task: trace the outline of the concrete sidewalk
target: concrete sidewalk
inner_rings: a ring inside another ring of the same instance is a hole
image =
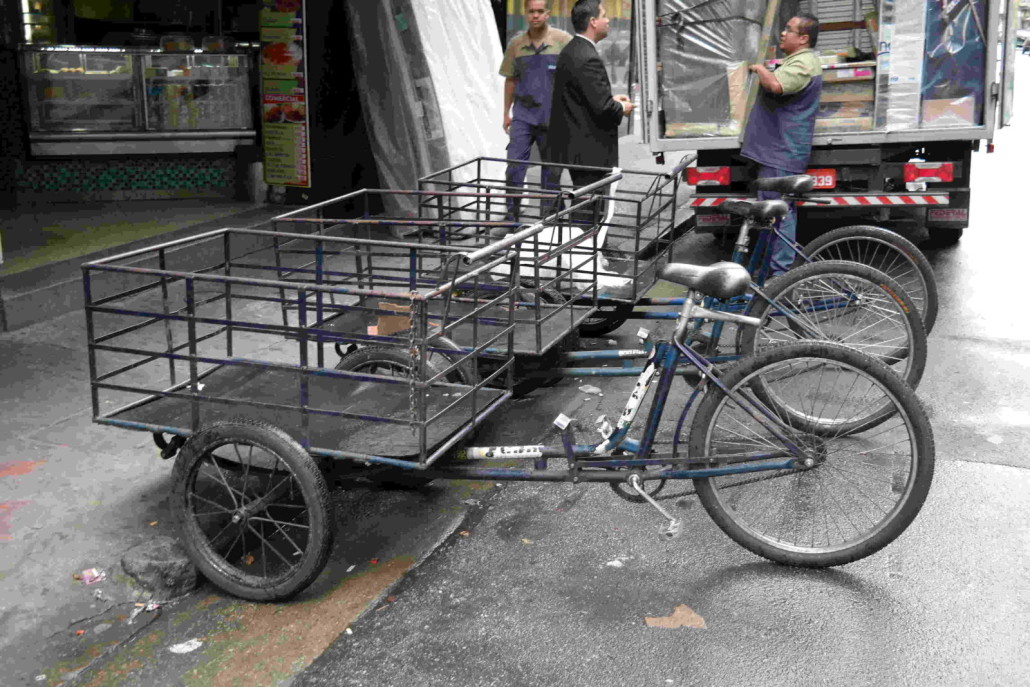
[[[0,267],[0,331],[13,331],[82,308],[81,264],[122,252],[230,226],[249,226],[266,220],[286,210],[281,206],[204,199],[200,200],[123,202],[117,203],[64,203],[34,206],[0,214],[0,223],[5,261]]]

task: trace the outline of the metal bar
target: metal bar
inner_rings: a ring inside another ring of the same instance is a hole
[[[190,378],[192,390],[191,413],[191,429],[195,432],[199,430],[200,420],[199,391],[198,382],[196,316],[194,294],[194,283],[192,279],[186,279],[186,297],[188,317],[187,319]]]
[[[309,411],[310,391],[309,376],[302,371],[299,375],[299,386],[302,435],[302,446],[306,449],[310,448],[311,444]],[[306,292],[302,290],[298,292],[298,319],[299,337],[298,341],[300,366],[303,370],[308,368],[308,338],[306,330],[307,316],[307,299]]]
[[[224,274],[227,278],[231,276],[231,234],[226,233],[223,245],[224,253]],[[233,322],[232,295],[232,284],[226,282],[224,291],[225,303],[225,317],[228,322]],[[234,347],[234,331],[232,325],[226,325],[225,329],[226,333],[226,356],[232,356]]]
[[[86,320],[86,330],[89,372],[90,378],[90,388],[92,415],[95,420],[100,415],[99,404],[99,391],[96,385],[97,373],[97,366],[95,346],[95,337],[92,300],[92,286],[89,271],[83,267],[84,309]]]
[[[171,328],[171,322],[167,317],[169,314],[169,293],[166,277],[161,277],[160,282],[162,297],[162,309],[165,316],[164,324],[167,351],[172,352],[174,344]],[[169,380],[173,385],[176,381],[175,366],[174,360],[168,359],[169,371]],[[166,253],[163,249],[158,252],[158,259],[159,269],[163,270],[167,268],[166,261]]]
[[[134,353],[145,357],[141,360],[126,364],[121,367],[103,374],[96,377],[96,381],[103,381],[120,375],[154,361],[163,358],[167,359],[171,367],[178,358],[172,356],[175,352],[189,347],[189,342],[185,342],[170,349],[165,353],[153,353],[149,351],[138,350]],[[218,336],[225,329],[220,329],[198,338],[198,343]],[[100,351],[132,353],[128,350],[114,351],[115,347],[107,346],[96,346]],[[173,373],[170,379],[171,384],[176,384]]]

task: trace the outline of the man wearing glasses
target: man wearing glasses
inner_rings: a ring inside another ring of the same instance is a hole
[[[819,20],[810,14],[802,14],[791,18],[781,33],[779,46],[786,57],[774,73],[761,64],[750,65],[749,70],[758,76],[761,89],[747,124],[741,155],[759,165],[758,179],[804,173],[810,159],[815,121],[822,87],[822,67],[820,59],[813,49],[816,45],[819,31]],[[794,254],[786,243],[777,239],[773,247],[771,276],[785,272],[793,262]],[[796,210],[792,207],[790,213],[781,220],[780,232],[793,241],[796,233]],[[759,199],[779,198],[779,193],[759,191]]]

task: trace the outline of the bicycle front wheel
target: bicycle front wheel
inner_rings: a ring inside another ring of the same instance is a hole
[[[918,309],[927,334],[932,331],[938,312],[938,288],[932,265],[915,244],[893,231],[880,227],[868,225],[855,225],[838,228],[819,236],[804,247],[803,252],[810,260],[843,260],[857,262],[868,265],[885,273],[899,283],[912,300]],[[799,256],[795,263],[795,267],[805,264],[806,260]]]
[[[927,340],[925,330],[914,304],[901,286],[880,271],[859,263],[826,260],[798,267],[771,280],[763,291],[768,298],[754,297],[747,313],[763,321],[757,328],[747,327],[740,331],[740,353],[746,355],[779,343],[807,339],[837,342],[873,356],[886,364],[914,388],[918,385],[925,367],[927,352]]]
[[[822,567],[841,565],[869,556],[897,538],[915,518],[927,496],[934,468],[934,441],[928,417],[913,391],[877,360],[834,343],[803,342],[782,345],[744,359],[720,377],[730,392],[729,396],[710,389],[699,405],[691,427],[689,456],[712,465],[725,465],[745,454],[791,453],[776,432],[788,438],[811,462],[806,467],[694,479],[699,499],[716,524],[737,543],[760,556],[791,566]],[[846,428],[872,408],[891,407],[890,417],[872,432],[812,432],[812,426]],[[753,390],[757,384],[774,390],[779,403],[792,405],[792,414],[762,402]],[[753,401],[765,423],[757,421],[754,410],[738,405],[738,398]],[[792,421],[793,417],[806,417],[804,424]]]

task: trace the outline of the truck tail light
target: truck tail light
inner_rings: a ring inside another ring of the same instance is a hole
[[[940,162],[923,162],[911,163],[905,163],[903,170],[903,177],[905,182],[915,182],[919,181],[928,182],[950,182],[954,181],[954,164],[950,162],[938,163]]]
[[[725,166],[721,167],[692,167],[687,169],[687,183],[694,186],[726,186],[730,185],[731,181],[730,167]]]

